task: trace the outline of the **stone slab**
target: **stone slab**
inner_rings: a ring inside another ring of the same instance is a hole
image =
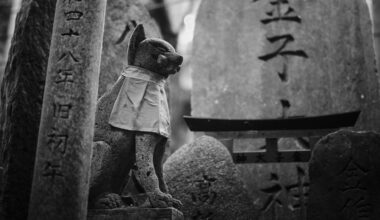
[[[281,118],[296,116],[316,116],[358,110],[362,111],[356,125],[356,129],[380,129],[379,76],[375,69],[370,17],[365,1],[349,0],[333,0],[329,1],[317,0],[258,0],[246,1],[208,0],[202,2],[198,12],[195,28],[193,51],[194,56],[191,63],[193,87],[191,100],[193,117],[201,117],[250,119]],[[279,163],[257,164],[245,164],[237,166],[243,178],[255,208],[259,213],[259,220],[270,219],[306,219],[306,208],[309,186],[308,163],[282,163],[279,154]],[[260,150],[265,145],[264,140],[236,139],[234,152],[246,152]],[[292,139],[280,139],[279,150],[302,149],[302,145]],[[224,138],[223,135],[214,134],[218,138]]]
[[[108,210],[89,210],[87,220],[183,220],[183,214],[176,209],[172,208],[144,208],[131,207],[127,208],[123,208]]]
[[[373,220],[380,219],[380,164],[379,160],[380,156],[380,134],[372,132],[364,132],[338,131],[327,136],[318,142],[313,152],[309,167],[310,173],[310,192],[307,215],[309,220]]]

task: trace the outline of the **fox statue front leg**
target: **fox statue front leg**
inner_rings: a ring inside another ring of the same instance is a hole
[[[162,168],[162,160],[167,139],[165,137],[152,133],[141,132],[136,134],[135,142],[136,148],[136,166],[133,171],[135,176],[137,180],[144,190],[148,197],[150,203],[152,207],[162,208],[173,207],[178,209],[182,207],[182,203],[178,200],[174,199],[170,194],[167,194],[167,190],[166,185],[163,179]]]

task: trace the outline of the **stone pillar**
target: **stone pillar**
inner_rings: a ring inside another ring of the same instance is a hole
[[[340,131],[329,135],[318,142],[313,152],[309,167],[310,173],[310,192],[307,215],[309,220],[343,220],[360,219],[373,220],[380,219],[380,164],[379,160],[380,156],[380,134],[372,132],[362,132]]]
[[[95,111],[101,55],[106,4],[106,0],[57,0],[53,31],[43,103],[32,189],[29,211],[29,220],[53,219],[58,220],[82,220],[86,219],[92,143]]]

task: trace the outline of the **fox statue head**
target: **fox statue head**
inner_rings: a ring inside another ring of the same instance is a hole
[[[177,53],[172,45],[165,41],[161,39],[155,38],[146,38],[145,33],[143,26],[140,23],[135,29],[131,36],[129,45],[128,50],[128,64],[131,65],[146,69],[150,71],[161,75],[167,77],[172,74],[174,74],[180,70],[180,66],[183,61],[183,57]]]

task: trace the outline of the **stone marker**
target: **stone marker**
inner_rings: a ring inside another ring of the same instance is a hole
[[[287,1],[277,0],[257,0],[245,1],[209,0],[202,2],[199,10],[195,28],[192,67],[193,88],[192,93],[192,116],[201,117],[261,119],[266,118],[282,118],[301,115],[312,116],[346,112],[360,109],[362,111],[356,128],[367,129],[380,129],[379,110],[379,77],[374,71],[374,56],[369,15],[365,1],[347,0],[315,1],[291,0]],[[308,168],[306,163],[269,163],[238,165],[253,201],[256,210],[260,212],[260,219],[305,219],[308,190]],[[234,152],[258,150],[264,145],[264,141],[236,140]],[[300,148],[292,139],[280,139],[279,150]]]
[[[169,190],[173,197],[180,199],[184,206],[182,210],[186,219],[216,219],[220,220],[241,219],[256,219],[251,199],[248,194],[243,183],[238,174],[238,170],[233,163],[228,151],[221,143],[212,137],[202,136],[190,144],[181,147],[168,158],[164,165],[164,176]]]
[[[173,208],[143,208],[129,207],[127,208],[121,208],[109,210],[89,210],[87,220],[159,220],[183,220],[183,216],[181,212]]]
[[[58,220],[85,220],[87,212],[87,203],[94,121],[103,34],[106,0],[58,0],[56,7],[51,47],[48,66],[47,75],[37,149],[29,213],[29,220],[53,219]]]
[[[380,164],[379,160],[380,156],[380,134],[372,132],[364,132],[338,131],[327,136],[320,140],[314,150],[312,156],[310,163],[310,194],[308,208],[308,220],[375,220],[380,219]]]

